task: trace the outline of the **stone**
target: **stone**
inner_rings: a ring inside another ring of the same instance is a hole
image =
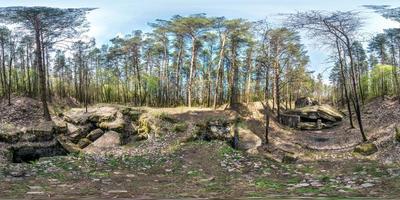
[[[125,190],[111,190],[107,192],[110,194],[117,194],[126,193],[129,191]]]
[[[371,183],[364,183],[360,185],[360,187],[365,188],[371,187],[375,185]]]
[[[69,123],[67,125],[68,132],[67,135],[70,140],[74,143],[78,143],[79,140],[86,137],[89,133],[94,127],[91,123],[90,123],[83,125],[76,125]]]
[[[93,142],[94,141],[96,140],[104,134],[104,131],[103,130],[98,128],[98,129],[93,130],[85,137],[88,139]]]
[[[309,130],[316,129],[318,130],[324,128],[329,128],[339,124],[343,119],[343,115],[336,109],[328,105],[324,104],[325,105],[304,106],[306,107],[296,108],[297,109],[287,111],[281,115],[280,122],[287,126],[294,127],[297,123],[297,128]],[[300,121],[293,117],[300,116]]]
[[[25,140],[31,142],[35,142],[52,141],[50,140],[54,139],[54,135],[56,131],[56,124],[52,121],[45,121],[40,123],[35,126],[28,129],[27,130],[25,135],[29,135],[32,136],[28,139]]]
[[[248,150],[252,150],[249,152],[256,152],[253,150],[255,150],[262,145],[262,141],[260,137],[259,137],[254,133],[251,130],[240,127],[237,129],[239,137],[238,148],[239,149],[247,151]]]
[[[116,147],[120,145],[121,143],[119,133],[118,133],[114,131],[108,131],[104,134],[94,142],[90,144],[87,148],[88,149],[95,147],[99,148],[106,147]]]
[[[101,107],[97,107],[89,108],[87,113],[84,108],[73,108],[67,112],[64,113],[64,118],[67,122],[78,125],[82,125],[86,124],[90,122],[99,123],[106,121],[111,121],[115,120],[116,114],[118,112],[118,108],[114,107],[105,106]]]
[[[30,191],[25,194],[29,195],[44,195],[45,193],[41,191]]]
[[[315,100],[309,97],[303,97],[296,99],[295,103],[295,107],[297,108],[301,108],[307,106],[319,105],[317,104],[319,103]]]
[[[83,149],[84,148],[91,144],[91,141],[90,140],[86,138],[81,138],[83,139],[80,139],[77,145],[79,146],[79,148]]]
[[[310,184],[305,182],[303,183],[296,184],[294,187],[296,188],[305,187],[311,186],[310,185]]]
[[[119,132],[123,132],[126,124],[123,118],[123,117],[122,113],[118,113],[116,119],[112,121],[104,121],[98,124],[98,127],[102,129],[114,131]]]
[[[81,149],[77,145],[73,143],[64,136],[61,136],[61,135],[57,137],[57,140],[61,145],[64,149],[70,153],[81,153]]]
[[[368,156],[373,154],[377,152],[378,150],[377,146],[373,143],[365,143],[360,145],[359,145],[355,147],[354,152],[357,153],[362,154],[360,155]]]

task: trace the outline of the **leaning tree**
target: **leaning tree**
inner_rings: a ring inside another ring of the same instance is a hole
[[[86,18],[86,14],[90,11],[94,10],[94,8],[62,8],[40,7],[2,7],[0,10],[0,17],[6,24],[17,24],[31,33],[34,37],[36,48],[36,62],[39,73],[41,95],[41,99],[43,106],[45,120],[51,120],[47,104],[46,85],[46,78],[43,60],[43,47],[45,40],[47,44],[53,44],[66,39],[76,37],[88,24]]]

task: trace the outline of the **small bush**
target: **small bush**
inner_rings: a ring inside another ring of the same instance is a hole
[[[355,153],[358,153],[365,156],[371,155],[378,151],[378,150],[375,144],[371,143],[364,143],[366,144],[362,144],[356,147],[354,150]]]
[[[175,124],[173,128],[173,131],[176,132],[183,132],[187,130],[188,126],[185,122],[180,122],[176,124]]]

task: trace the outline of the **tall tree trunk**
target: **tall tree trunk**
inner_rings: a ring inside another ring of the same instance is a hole
[[[353,87],[354,95],[353,95],[355,103],[355,110],[360,131],[361,135],[362,135],[363,141],[367,141],[367,138],[364,132],[364,130],[361,116],[361,112],[359,102],[359,98],[358,94],[357,89],[355,74],[354,63],[353,58],[351,45],[350,40],[347,35],[346,37],[345,35],[346,41],[346,43],[345,44],[347,48],[349,56],[350,62],[351,71],[351,75]]]
[[[40,21],[36,15],[34,26],[35,28],[35,37],[36,47],[37,61],[39,73],[40,82],[41,96],[42,106],[43,104],[44,117],[46,120],[51,121],[50,113],[49,112],[47,103],[46,92],[46,76],[43,68],[42,51],[40,37],[41,33],[40,35],[41,28]]]
[[[192,95],[192,87],[193,79],[195,71],[196,53],[196,38],[194,37],[192,37],[192,47],[190,67],[189,78],[188,83],[188,87],[187,92],[188,96],[187,100],[188,102],[188,106],[191,107]]]
[[[346,100],[347,108],[349,115],[349,119],[351,127],[352,128],[354,128],[354,126],[352,118],[352,113],[351,108],[349,95],[347,90],[346,77],[344,73],[344,66],[343,59],[344,59],[341,54],[341,51],[339,41],[336,41],[336,45],[338,53],[340,69],[340,73],[342,80],[342,86],[344,90]]]
[[[222,87],[220,87],[220,82],[222,83],[222,68],[225,48],[226,36],[227,35],[223,34],[221,40],[220,51],[218,64],[217,75],[215,86],[215,91],[213,101],[213,108],[216,109],[218,98],[218,94],[220,93],[219,89],[223,90],[222,89]]]
[[[231,94],[230,99],[230,106],[234,106],[237,102],[238,104],[238,91],[237,87],[238,81],[238,74],[239,72],[237,62],[237,51],[236,53],[237,46],[237,42],[235,37],[231,43],[231,61],[232,71],[230,87]]]

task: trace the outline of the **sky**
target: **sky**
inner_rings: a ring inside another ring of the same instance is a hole
[[[400,0],[0,0],[0,7],[11,6],[45,6],[66,8],[69,7],[93,7],[97,8],[88,15],[88,21],[92,24],[87,36],[94,37],[99,45],[106,43],[112,38],[118,35],[124,35],[139,29],[145,32],[150,31],[148,24],[156,19],[168,19],[172,16],[177,14],[182,16],[199,13],[205,13],[209,16],[224,16],[227,18],[243,18],[253,21],[267,18],[274,25],[279,26],[282,22],[281,13],[293,13],[299,11],[315,10],[336,11],[350,11],[348,10],[360,11],[363,18],[365,18],[364,25],[360,35],[360,40],[367,40],[377,33],[383,32],[384,28],[400,28],[400,24],[386,19],[371,11],[361,5],[389,5],[395,7],[400,7]],[[303,37],[302,42],[305,46],[310,57],[309,69],[318,73],[322,73],[324,82],[328,83],[329,71],[332,64],[329,58],[329,50],[318,45],[318,41]]]

